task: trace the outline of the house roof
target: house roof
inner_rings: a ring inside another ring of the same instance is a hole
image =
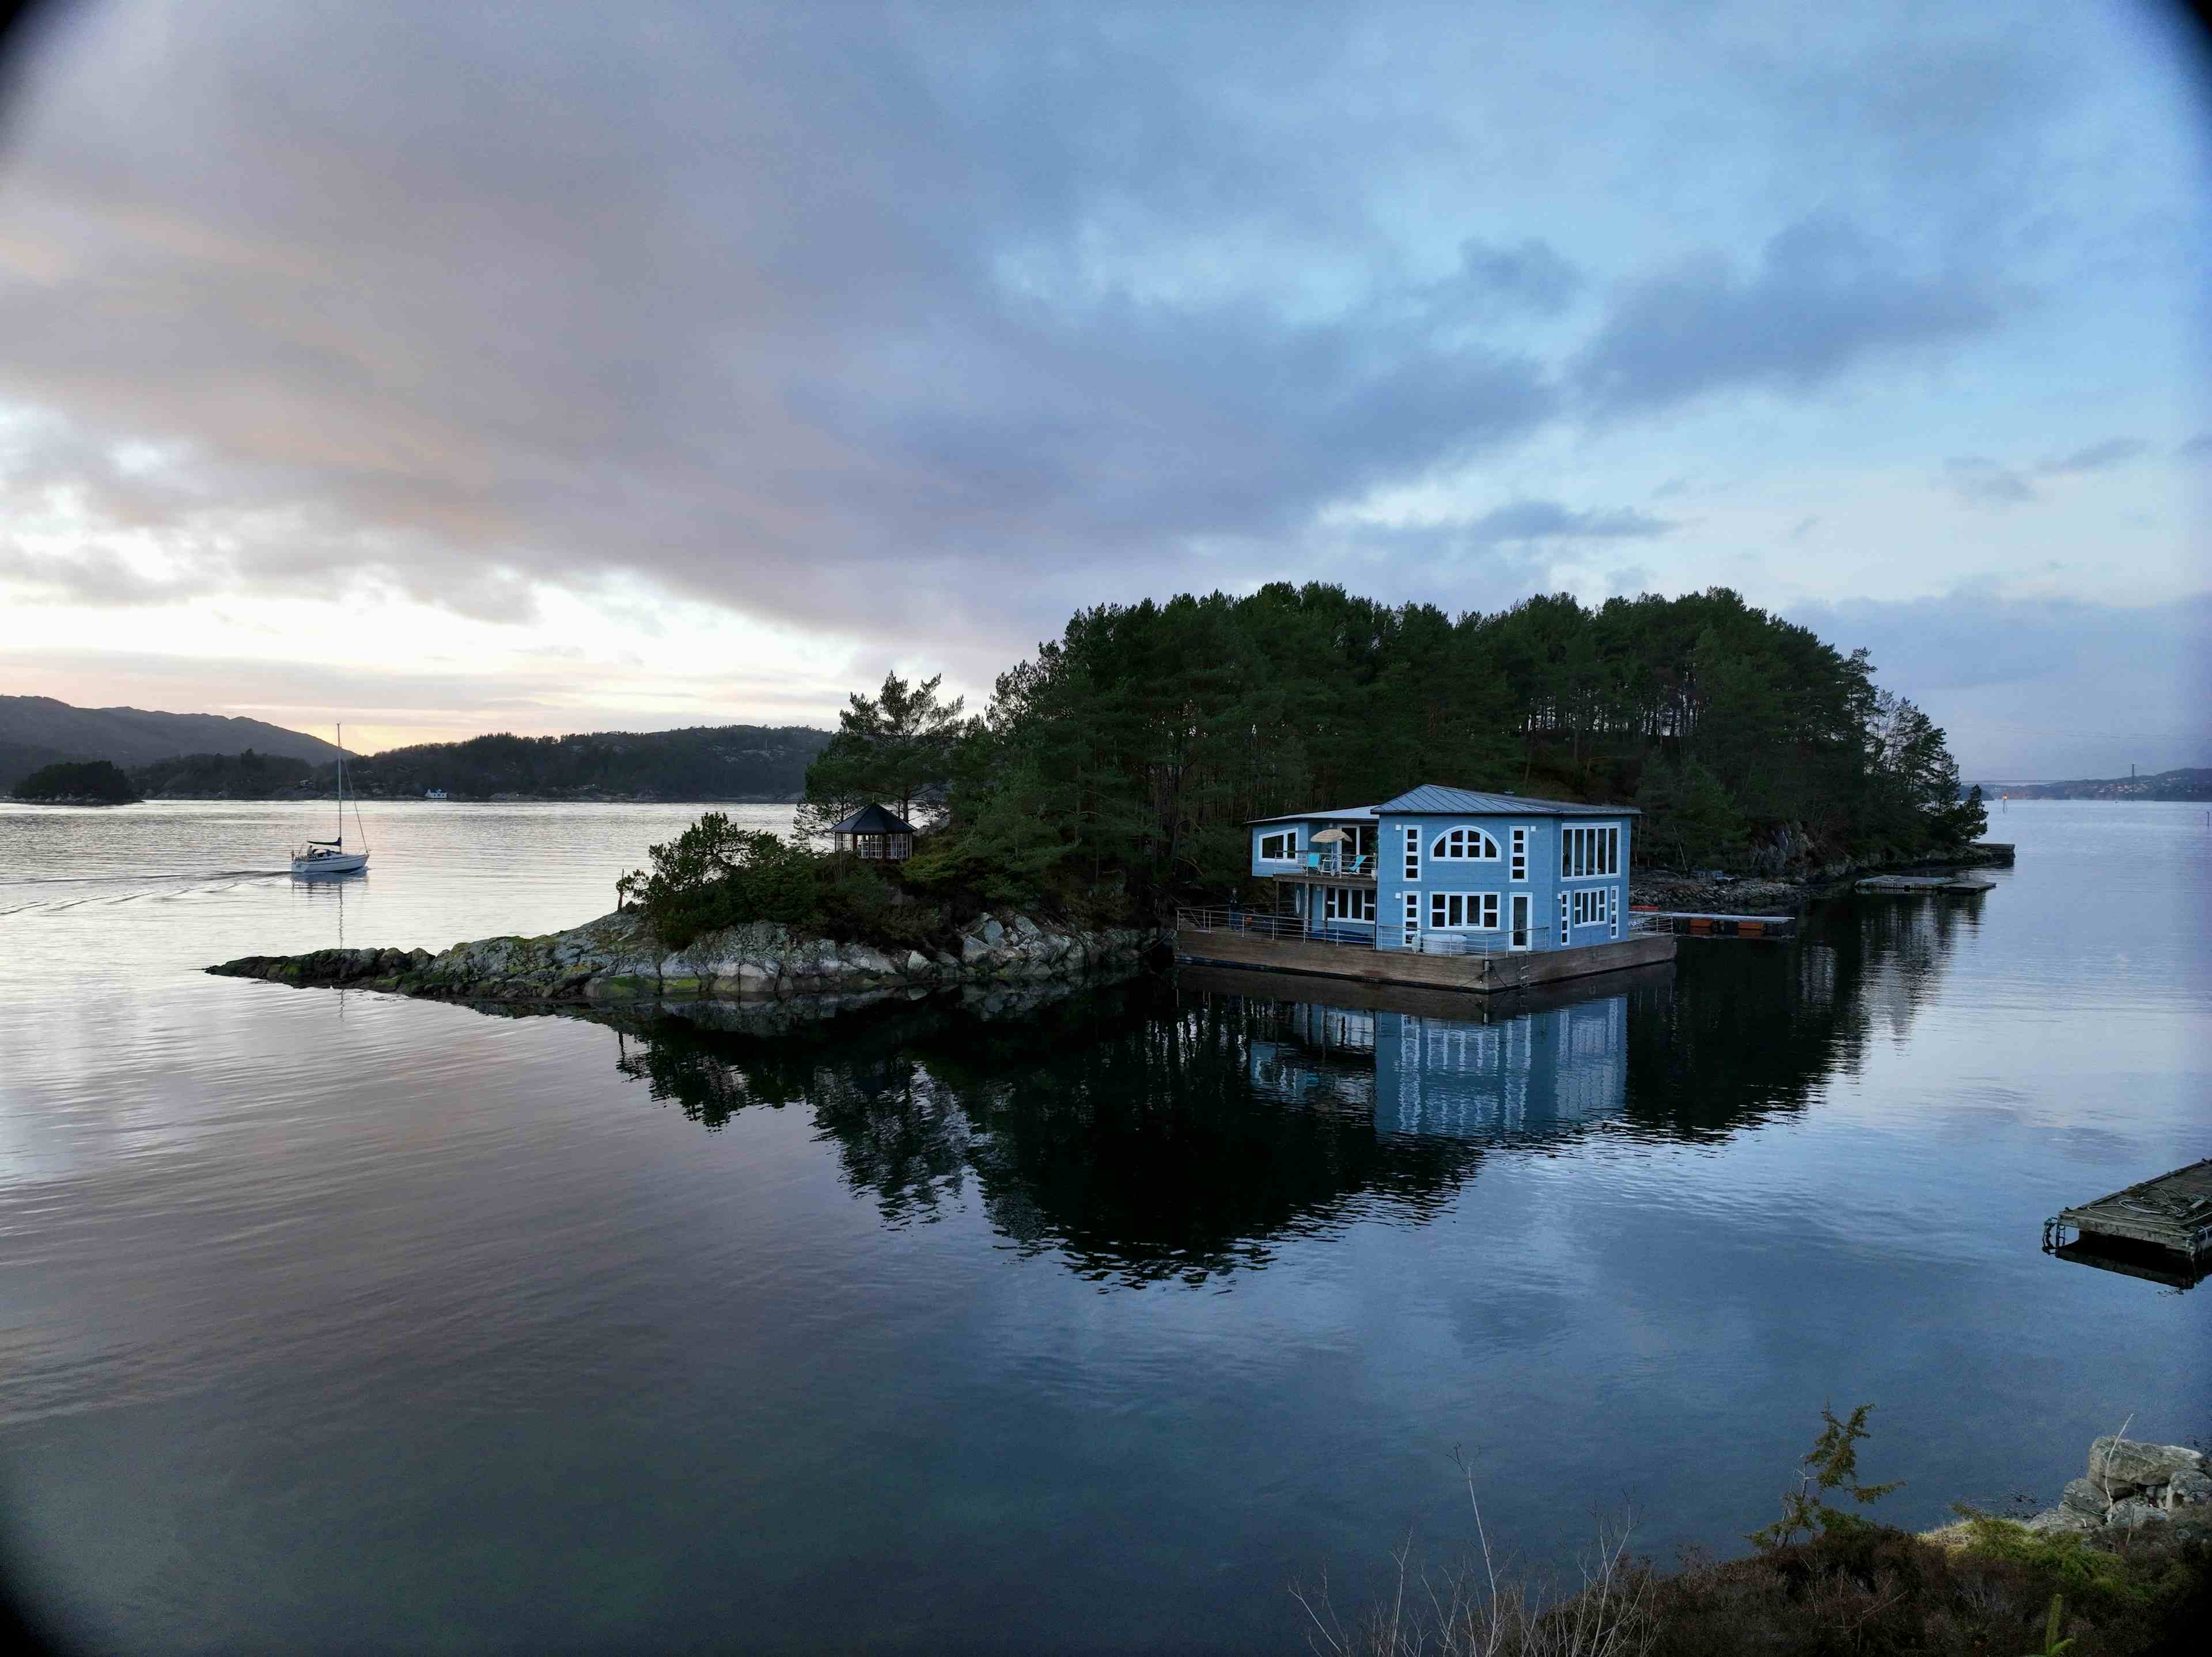
[[[1247,821],[1246,827],[1278,822],[1317,821],[1371,821],[1376,814],[1376,808],[1369,806],[1334,810],[1299,811]]]
[[[1464,790],[1437,785],[1423,785],[1371,809],[1373,815],[1509,815],[1572,816],[1615,816],[1642,814],[1636,807],[1621,805],[1596,805]]]
[[[846,819],[832,826],[830,832],[839,834],[880,834],[893,833],[911,834],[915,832],[911,824],[879,804],[871,804]]]

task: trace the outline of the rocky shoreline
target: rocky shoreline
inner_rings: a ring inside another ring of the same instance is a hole
[[[922,994],[957,986],[1020,986],[1127,970],[1167,937],[1157,929],[1062,930],[1022,914],[981,915],[949,948],[888,950],[799,935],[783,926],[757,922],[704,935],[680,950],[662,946],[635,913],[620,910],[564,932],[536,938],[505,937],[465,942],[434,955],[421,949],[330,949],[301,955],[243,957],[206,968],[215,975],[255,979],[304,987],[356,987],[431,998],[605,1005]]]
[[[1710,913],[1759,913],[1804,901],[1859,878],[1880,873],[1930,872],[2009,865],[2010,850],[1989,849],[1978,843],[1942,859],[1854,862],[1820,866],[1800,877],[1745,876],[1717,879],[1704,872],[1649,868],[1631,870],[1630,901],[1636,906]]]
[[[2067,1483],[2057,1506],[2017,1522],[2027,1532],[2045,1536],[2122,1534],[2150,1527],[2173,1527],[2174,1534],[2212,1540],[2212,1478],[2203,1453],[2186,1446],[2158,1444],[2107,1435],[2092,1442],[2086,1475]],[[1970,1518],[1926,1533],[1929,1540],[1961,1543],[1972,1537],[1974,1521]]]

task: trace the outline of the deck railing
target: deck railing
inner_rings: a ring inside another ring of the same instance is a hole
[[[1310,921],[1297,914],[1224,907],[1182,907],[1175,911],[1177,931],[1234,933],[1284,942],[1304,943],[1370,950],[1405,951],[1444,956],[1490,956],[1550,949],[1553,927],[1535,925],[1517,934],[1504,929],[1481,932],[1418,930],[1409,944],[1401,927],[1325,920]]]
[[[1310,850],[1301,854],[1300,867],[1302,871],[1323,873],[1372,876],[1376,872],[1376,857],[1373,853],[1354,854],[1330,848],[1321,850]]]

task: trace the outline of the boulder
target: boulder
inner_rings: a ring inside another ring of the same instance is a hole
[[[2116,1528],[2130,1530],[2147,1525],[2168,1523],[2168,1515],[2163,1509],[2136,1496],[2117,1502],[2106,1515],[2106,1525]]]
[[[1004,941],[1007,933],[1005,927],[996,918],[986,918],[981,930],[981,936],[987,948],[996,950]]]
[[[2061,1506],[2087,1516],[2101,1524],[2110,1503],[2101,1490],[2087,1478],[2079,1478],[2069,1482],[2062,1494]]]
[[[2198,1470],[2185,1469],[2175,1472],[2170,1478],[2166,1492],[2166,1505],[2169,1512],[2186,1508],[2212,1507],[2212,1475]]]
[[[2101,1528],[2101,1520],[2063,1506],[2038,1514],[2022,1522],[2024,1529],[2039,1535],[2087,1533]]]
[[[2095,1439],[2091,1448],[2087,1474],[2089,1480],[2116,1499],[2131,1496],[2148,1487],[2166,1484],[2177,1471],[2203,1471],[2203,1458],[2200,1453],[2185,1447],[2123,1440],[2109,1435]]]

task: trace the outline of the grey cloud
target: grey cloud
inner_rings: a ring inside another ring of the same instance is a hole
[[[1532,539],[1599,539],[1648,538],[1667,535],[1679,526],[1674,522],[1631,508],[1574,510],[1551,500],[1522,500],[1499,507],[1466,525],[1465,532],[1471,543],[1483,545]]]
[[[1820,111],[1817,181],[1785,135],[1771,162],[1784,228],[1747,273],[1709,258],[1622,289],[1582,355],[1558,361],[1614,226],[1561,213],[1547,185],[1518,205],[1483,172],[1536,123],[1556,133],[1635,106],[1629,72],[1565,111],[1518,74],[1469,87],[1490,44],[1416,14],[1159,10],[1135,21],[1109,9],[471,7],[202,4],[187,29],[124,0],[72,15],[25,85],[0,200],[0,399],[60,411],[70,432],[17,481],[71,479],[98,533],[155,532],[193,591],[343,592],[359,582],[416,594],[483,618],[526,622],[534,586],[592,592],[618,572],[767,617],[984,657],[1079,598],[1328,566],[1328,507],[1499,452],[1578,411],[1626,416],[1739,385],[1808,389],[1887,354],[1960,340],[1990,325],[1999,292],[1963,235],[1895,240],[1981,213],[1993,156],[2021,199],[2021,128],[2043,106],[2005,89],[2011,33],[1977,56],[1976,98],[1918,110],[1907,149],[1863,164],[1853,136],[1900,118],[1887,104]],[[1523,502],[1401,549],[1481,551],[1501,570],[1515,548],[1665,533],[1665,520]],[[1912,188],[1894,236],[1871,210],[1802,215],[1858,180],[1863,165]],[[129,566],[89,556],[76,578],[42,564],[44,588],[132,597]],[[1716,81],[1756,124],[1803,97],[1722,66]],[[1914,32],[1913,58],[1939,86],[1960,53]],[[111,464],[118,438],[170,446],[151,471]],[[1838,81],[1856,98],[1890,83],[1873,62]],[[1426,579],[1412,561],[1382,568],[1384,589]]]
[[[1791,606],[1788,618],[1812,628],[1840,649],[1869,646],[1884,683],[1912,698],[1947,730],[1970,780],[2123,775],[2131,762],[2152,769],[2212,763],[2212,729],[2203,713],[2212,702],[2212,593],[2156,606],[2131,607],[2063,598],[2005,598],[1988,591],[1962,590],[1925,600]]]
[[[1953,458],[1946,462],[1946,480],[1954,490],[1972,504],[2006,507],[2035,498],[2035,489],[2017,471],[1986,457],[1970,456]]]
[[[1822,521],[1821,515],[1814,514],[1802,518],[1790,531],[1790,538],[1795,541],[1802,539]]]
[[[2146,453],[2151,446],[2144,440],[2116,437],[2077,450],[2067,455],[2045,461],[2038,470],[2049,476],[2103,470],[2117,466]]]
[[[2212,457],[2212,432],[2196,435],[2179,445],[2175,452],[2178,458],[2187,459],[2200,459]]]
[[[1881,242],[1844,219],[1815,217],[1798,220],[1769,240],[1757,270],[1742,279],[1717,254],[1697,258],[1627,287],[1578,360],[1573,375],[1584,397],[1599,410],[1618,413],[1664,408],[1724,387],[1758,387],[1805,393],[1881,355],[1955,342],[1990,328],[2000,315],[1998,305],[1975,276],[1958,269],[1916,272],[1905,250]]]

